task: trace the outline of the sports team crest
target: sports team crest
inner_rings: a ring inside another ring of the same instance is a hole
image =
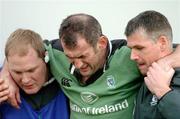
[[[109,76],[107,76],[107,84],[109,88],[115,88],[115,80],[113,76],[111,75]]]

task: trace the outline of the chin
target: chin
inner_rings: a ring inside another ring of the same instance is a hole
[[[143,76],[146,76],[147,72],[148,71],[143,71],[145,70],[141,71],[143,70],[140,71]]]
[[[80,72],[82,76],[86,76],[90,74],[89,73],[87,70],[86,72],[84,71],[85,72],[81,71]]]
[[[29,90],[25,90],[24,89],[25,93],[30,94],[34,94],[38,92],[40,90],[35,89],[31,89]]]

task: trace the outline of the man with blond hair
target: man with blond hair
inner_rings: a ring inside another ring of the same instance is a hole
[[[2,119],[58,119],[56,118],[65,119],[69,119],[68,109],[68,105],[67,100],[59,85],[48,69],[48,60],[44,60],[45,54],[45,48],[42,39],[39,34],[31,30],[25,29],[18,29],[12,33],[9,37],[6,44],[5,51],[8,69],[10,74],[20,89],[20,94],[21,102],[19,105],[19,109],[13,107],[9,104],[5,102],[0,105],[0,111],[2,115]],[[6,93],[7,97],[9,92]],[[7,89],[8,92],[8,86]]]

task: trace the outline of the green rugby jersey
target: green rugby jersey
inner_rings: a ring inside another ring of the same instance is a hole
[[[136,65],[137,64],[130,59],[130,49],[125,46],[116,49],[114,53],[109,57],[108,62],[108,67],[104,73],[96,80],[92,83],[88,85],[84,86],[80,84],[78,80],[74,75],[70,73],[70,64],[67,59],[63,52],[54,48],[49,44],[46,48],[48,52],[50,59],[50,67],[51,71],[60,84],[64,93],[68,96],[70,103],[71,119],[92,119],[90,118],[99,119],[133,119],[133,112],[134,108],[135,98],[140,86],[142,81],[140,78],[140,73]]]

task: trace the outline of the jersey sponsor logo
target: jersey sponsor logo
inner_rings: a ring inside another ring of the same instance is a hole
[[[67,87],[71,87],[71,84],[72,80],[67,78],[63,77],[61,81],[61,83],[62,85]]]
[[[153,106],[157,105],[158,101],[158,99],[156,95],[153,95],[152,99],[150,103],[151,106]]]
[[[118,103],[111,105],[106,104],[106,105],[99,107],[79,107],[79,106],[75,104],[71,104],[70,106],[71,110],[75,112],[89,114],[93,115],[104,114],[116,112],[121,111],[129,107],[129,105],[127,99],[125,99],[125,100],[119,103]]]
[[[113,76],[111,75],[106,77],[108,78],[106,79],[108,87],[111,88],[115,88],[115,80]]]
[[[92,104],[98,100],[99,98],[97,95],[91,92],[81,92],[80,97],[81,95],[81,98],[84,102],[88,104]]]

